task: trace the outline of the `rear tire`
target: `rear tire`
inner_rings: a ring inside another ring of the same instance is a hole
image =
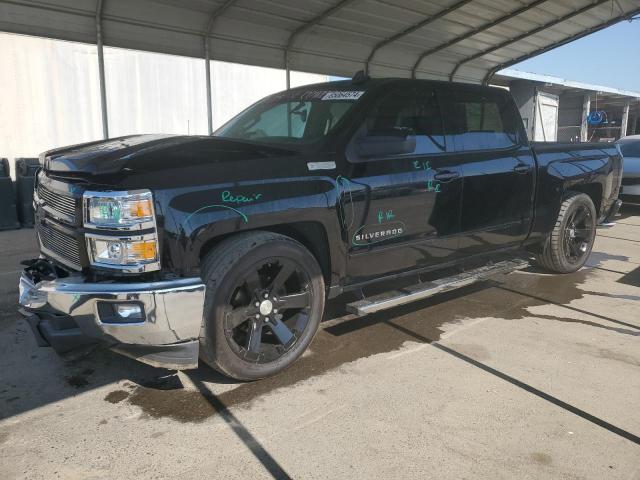
[[[275,375],[290,366],[307,348],[317,331],[323,314],[325,298],[324,281],[321,270],[312,254],[300,243],[288,237],[270,232],[248,232],[231,237],[224,241],[205,256],[202,266],[203,278],[207,286],[203,324],[200,337],[200,355],[202,360],[213,368],[230,377],[240,380],[253,380]]]
[[[557,221],[551,234],[545,245],[542,253],[536,256],[536,262],[545,269],[557,273],[571,273],[580,269],[588,258],[594,244],[596,232],[596,212],[593,202],[588,195],[580,193],[573,193],[562,202]]]

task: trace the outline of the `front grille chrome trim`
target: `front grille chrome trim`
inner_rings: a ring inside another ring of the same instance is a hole
[[[76,219],[76,199],[72,196],[59,193],[49,189],[39,183],[36,188],[35,193],[38,203],[49,213],[53,216],[59,219],[75,225]]]
[[[78,271],[82,270],[81,259],[80,242],[75,237],[57,229],[46,222],[38,222],[36,228],[41,251],[46,255],[71,268]]]

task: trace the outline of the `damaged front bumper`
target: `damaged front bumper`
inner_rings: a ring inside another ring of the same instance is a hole
[[[205,291],[205,286],[200,278],[185,278],[165,281],[125,283],[91,283],[79,274],[62,278],[42,279],[30,267],[21,274],[19,302],[21,306],[21,313],[26,316],[40,346],[51,346],[60,354],[82,346],[95,343],[103,344],[122,354],[154,366],[175,369],[197,368],[198,360],[198,340],[202,321]]]

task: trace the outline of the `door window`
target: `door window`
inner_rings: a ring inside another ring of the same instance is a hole
[[[433,91],[421,89],[410,89],[408,90],[396,90],[389,93],[375,106],[367,117],[365,124],[356,136],[360,138],[364,137],[373,138],[396,138],[399,134],[411,137],[410,148],[392,155],[380,155],[385,157],[392,156],[406,156],[439,153],[445,151],[445,142],[441,115],[437,99]]]
[[[447,99],[448,106],[446,120],[447,137],[451,139],[456,151],[466,151],[508,148],[519,144],[518,136],[520,120],[514,113],[514,108],[505,96],[492,93],[460,92],[450,92]]]

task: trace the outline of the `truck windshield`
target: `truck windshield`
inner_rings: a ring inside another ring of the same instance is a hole
[[[327,136],[364,93],[363,91],[295,90],[274,95],[258,102],[235,117],[215,132],[214,136],[265,143],[301,145],[315,142]]]

